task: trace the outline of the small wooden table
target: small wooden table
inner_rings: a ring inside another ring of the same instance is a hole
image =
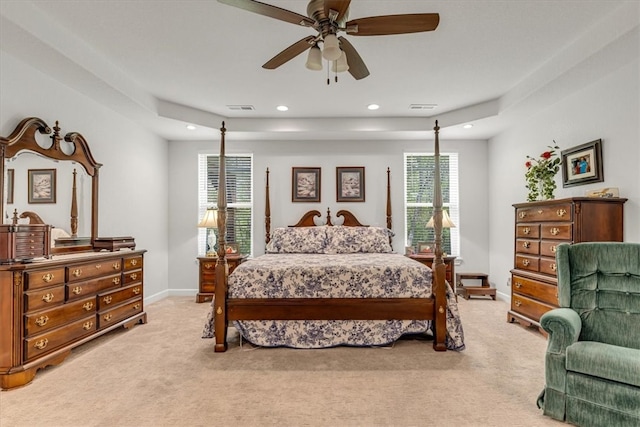
[[[217,257],[198,257],[199,263],[199,291],[196,297],[196,302],[199,303],[212,301],[215,292],[216,278],[215,268],[217,261]],[[231,274],[235,268],[247,259],[248,255],[226,255],[225,258],[227,261],[229,273],[227,274]]]
[[[455,275],[456,279],[456,293],[468,300],[472,295],[483,296],[490,296],[494,301],[496,298],[496,289],[491,287],[488,279],[488,275],[483,273],[459,273]],[[481,280],[481,286],[469,286],[462,283],[463,279]]]
[[[453,282],[453,278],[456,277],[455,272],[455,266],[454,262],[456,258],[455,256],[446,256],[442,258],[446,268],[446,279],[454,291],[455,295],[455,288],[456,284]],[[410,258],[419,262],[420,262],[430,268],[432,268],[435,256],[432,254],[425,255],[423,254],[414,254],[412,255],[405,255]]]

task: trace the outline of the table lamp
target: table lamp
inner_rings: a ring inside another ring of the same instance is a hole
[[[217,254],[214,248],[217,240],[214,230],[218,226],[217,221],[217,210],[213,208],[207,208],[207,209],[201,221],[199,222],[198,227],[207,229],[208,236],[207,241],[207,249],[206,256],[216,258]]]
[[[442,210],[442,227],[445,228],[455,228],[456,226],[450,218],[448,214],[448,211],[444,210]],[[433,216],[432,216],[426,225],[427,228],[434,228],[434,220]]]

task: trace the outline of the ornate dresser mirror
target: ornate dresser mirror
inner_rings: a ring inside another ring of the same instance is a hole
[[[98,171],[102,165],[94,160],[84,136],[73,131],[61,137],[57,121],[52,130],[42,119],[31,117],[22,120],[8,137],[0,137],[0,187],[2,191],[0,210],[3,216],[2,227],[5,231],[17,231],[16,227],[26,224],[34,225],[34,231],[39,232],[37,225],[46,225],[42,230],[46,238],[42,243],[45,247],[42,253],[36,252],[17,254],[9,251],[0,255],[1,259],[12,261],[26,259],[31,255],[47,255],[93,250],[98,233]],[[0,246],[11,245],[11,236],[6,243],[0,235]],[[21,242],[12,242],[19,246]]]

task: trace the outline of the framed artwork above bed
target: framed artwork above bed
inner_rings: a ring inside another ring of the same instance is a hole
[[[292,167],[292,202],[315,202],[319,203],[321,200],[321,168],[317,167]]]
[[[365,202],[365,167],[336,167],[336,202]]]

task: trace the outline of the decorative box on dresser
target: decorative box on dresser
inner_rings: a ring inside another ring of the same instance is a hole
[[[212,301],[215,292],[216,278],[216,274],[215,269],[218,258],[214,257],[198,257],[199,265],[199,291],[196,297],[196,302],[199,303]],[[227,260],[228,270],[228,274],[230,274],[234,271],[236,267],[247,259],[247,255],[226,255],[225,258]]]
[[[44,259],[25,264],[0,265],[0,386],[5,390],[29,383],[40,368],[61,363],[69,354],[71,349],[120,326],[129,327],[136,323],[146,323],[146,314],[143,308],[143,250],[137,251],[101,252],[75,255],[65,255],[49,260]]]
[[[539,319],[544,313],[558,306],[555,252],[558,244],[565,243],[574,243],[600,241],[623,241],[623,206],[627,199],[621,198],[597,198],[577,197],[515,204],[515,235],[514,268],[511,272],[511,306],[507,318],[510,323],[516,321],[527,326],[537,326],[540,330]]]

